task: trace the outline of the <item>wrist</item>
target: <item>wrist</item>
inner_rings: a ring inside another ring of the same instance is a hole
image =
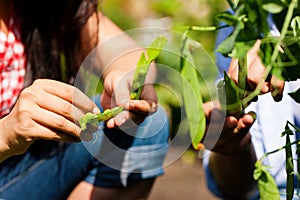
[[[252,150],[253,147],[250,133],[249,132],[244,135],[243,136],[240,132],[240,135],[235,135],[235,137],[243,137],[241,138],[232,138],[228,141],[224,143],[224,141],[219,141],[223,139],[218,138],[220,139],[212,149],[212,151],[218,154],[226,156],[226,155],[231,156],[236,156],[248,154],[249,151],[253,151]]]
[[[13,153],[13,152],[9,145],[9,139],[5,136],[7,135],[5,130],[4,129],[5,125],[4,127],[4,118],[0,119],[0,163],[4,160],[14,154]]]

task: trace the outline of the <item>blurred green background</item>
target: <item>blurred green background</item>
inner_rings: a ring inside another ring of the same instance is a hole
[[[183,32],[187,26],[215,26],[217,22],[214,18],[215,14],[226,9],[226,1],[214,0],[127,0],[102,0],[101,6],[100,10],[122,29],[126,31],[128,30],[152,26],[159,26],[180,32]],[[196,54],[195,59],[197,68],[200,74],[200,80],[203,86],[201,92],[204,101],[207,101],[215,97],[214,90],[214,82],[217,75],[217,69],[214,62],[214,47],[216,32],[200,32],[194,31],[189,34],[191,38],[200,43],[202,48]],[[180,84],[177,77],[167,72],[159,72],[164,74],[166,81],[165,86],[157,84],[156,88],[159,99],[159,104],[165,108],[169,116],[171,124],[171,136],[177,135],[179,123],[186,123],[182,114],[182,102],[180,92]],[[178,67],[179,62],[174,62],[173,54],[162,53],[159,59],[158,63],[162,63],[175,69]],[[184,135],[190,130],[180,130]],[[187,125],[181,127],[188,127]]]

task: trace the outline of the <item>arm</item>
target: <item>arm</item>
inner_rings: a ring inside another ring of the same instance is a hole
[[[238,119],[231,116],[226,117],[225,124],[217,124],[218,127],[223,127],[222,132],[215,145],[212,149],[212,153],[210,154],[208,166],[219,188],[225,197],[243,199],[251,196],[256,190],[256,184],[253,178],[254,163],[257,160],[249,131],[250,128],[255,119],[250,115],[245,115]],[[284,81],[280,80],[274,76],[270,75],[268,77],[263,83],[262,78],[265,73],[265,68],[259,57],[258,52],[260,47],[261,41],[257,41],[253,47],[248,53],[247,64],[248,69],[246,90],[253,91],[258,86],[262,95],[271,91],[274,101],[281,101],[284,85]],[[235,82],[238,83],[238,61],[234,59],[229,63],[224,61],[224,59],[231,60],[218,53],[218,64],[220,69],[224,68]],[[219,36],[229,35],[229,34],[220,29]],[[211,120],[211,123],[216,122]]]
[[[284,80],[280,80],[280,79],[273,75],[269,75],[267,79],[263,82],[263,77],[266,70],[258,54],[258,52],[260,48],[261,41],[258,40],[252,48],[248,51],[247,55],[247,59],[248,63],[247,62],[248,69],[247,86],[246,86],[249,91],[253,91],[256,87],[260,87],[261,94],[264,94],[270,92],[272,96],[275,101],[281,101],[283,93],[284,85]],[[238,61],[235,59],[233,59],[229,67],[228,73],[229,73],[231,78],[237,83],[238,81]]]
[[[114,118],[108,120],[107,124],[109,128],[121,125],[132,116],[137,121],[141,120],[150,113],[155,111],[157,107],[157,97],[154,88],[152,84],[155,79],[156,73],[155,65],[151,65],[145,82],[146,82],[141,96],[141,100],[130,100],[130,90],[133,78],[134,71],[139,59],[140,54],[145,50],[111,21],[107,17],[100,13],[98,13],[99,21],[99,29],[95,29],[96,19],[97,16],[92,16],[87,23],[87,27],[91,36],[97,33],[98,35],[98,45],[96,49],[96,56],[99,57],[96,72],[100,73],[104,81],[104,89],[101,100],[101,103],[104,109],[110,108],[121,105],[127,110],[133,111],[130,113],[126,111],[121,113]],[[92,40],[86,40],[86,32],[84,32],[82,39],[87,42]],[[136,113],[140,113],[137,115],[132,115],[133,112]]]
[[[70,85],[60,82],[52,80],[41,79],[35,81],[32,85],[26,88],[21,92],[17,101],[11,112],[0,120],[0,162],[9,157],[10,156],[24,153],[34,141],[38,139],[63,141],[72,142],[79,142],[81,130],[78,124],[79,119],[87,112],[99,112],[96,105],[87,96],[77,89]],[[56,89],[60,87],[60,91]],[[75,94],[77,98],[73,98]]]
[[[230,116],[225,118],[224,113],[219,109],[218,104],[212,102],[204,103],[204,109],[209,123],[207,126],[207,135],[203,141],[205,145],[212,149],[208,160],[208,167],[220,191],[225,197],[243,199],[250,196],[256,189],[256,183],[252,177],[256,157],[249,132],[249,130],[254,121],[253,115],[247,114],[238,120],[234,117]]]

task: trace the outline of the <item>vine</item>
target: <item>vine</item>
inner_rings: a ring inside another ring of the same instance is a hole
[[[187,30],[202,31],[215,31],[229,26],[233,28],[232,34],[218,46],[217,51],[221,53],[225,56],[237,59],[239,67],[238,84],[236,85],[224,71],[224,79],[217,84],[217,91],[221,107],[221,109],[225,110],[227,115],[232,115],[238,118],[242,115],[244,110],[260,93],[262,87],[267,78],[271,74],[285,81],[294,81],[300,78],[300,69],[299,65],[300,59],[299,53],[300,49],[300,6],[298,0],[226,0],[232,10],[218,13],[215,18],[224,25],[217,27],[202,27],[192,26]],[[269,172],[268,167],[263,165],[263,159],[268,156],[281,150],[285,150],[286,160],[286,172],[287,176],[286,185],[286,199],[293,199],[295,190],[294,176],[296,173],[300,184],[300,158],[297,159],[297,172],[294,171],[294,163],[291,145],[297,145],[297,155],[300,154],[300,139],[291,143],[290,136],[296,131],[300,131],[298,127],[287,121],[285,128],[282,134],[286,140],[286,145],[270,152],[265,153],[261,158],[256,161],[253,177],[258,183],[261,199],[280,199],[280,194],[274,179]],[[247,52],[253,47],[257,40],[261,41],[259,52],[260,58],[265,67],[265,72],[261,80],[253,91],[246,91],[247,69]],[[298,103],[300,103],[300,88],[288,94]],[[276,26],[278,34],[271,34],[271,25]]]

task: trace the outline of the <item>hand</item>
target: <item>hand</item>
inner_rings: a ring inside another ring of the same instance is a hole
[[[250,147],[251,141],[251,137],[249,133],[249,130],[254,122],[256,117],[254,113],[245,114],[240,118],[238,119],[232,116],[226,117],[224,112],[221,111],[217,102],[209,102],[203,104],[206,115],[207,121],[207,130],[205,138],[203,142],[207,148],[209,148],[213,151],[220,154],[229,155],[237,153],[245,150]]]
[[[141,100],[130,100],[130,89],[132,84],[133,76],[133,71],[128,73],[120,71],[115,70],[108,74],[104,80],[104,89],[101,100],[102,106],[104,109],[111,108],[117,106],[123,106],[126,110],[115,117],[107,121],[107,127],[110,128],[123,125],[127,120],[131,118],[135,123],[140,123],[144,120],[147,115],[154,113],[157,109],[157,105],[158,99],[154,88],[152,84],[145,84],[143,88],[141,96]],[[151,76],[153,69],[147,73]],[[149,78],[145,81],[149,83]]]
[[[260,84],[262,85],[261,89],[261,93],[264,94],[270,92],[271,92],[272,96],[275,101],[279,101],[283,98],[282,97],[284,86],[284,81],[272,75],[273,76],[268,76],[264,83],[263,81],[263,77],[265,73],[266,69],[264,65],[263,65],[259,56],[258,53],[260,47],[261,41],[258,40],[253,47],[249,50],[247,59],[248,63],[247,88],[251,91],[255,90],[256,87]],[[229,75],[237,84],[238,80],[238,61],[235,59],[233,59],[230,65],[228,72]]]
[[[79,138],[81,130],[78,124],[79,119],[84,115],[84,113],[93,111],[97,112],[97,106],[85,95],[73,86],[52,80],[40,79],[42,80],[36,80],[30,87],[26,88],[21,92],[16,104],[10,113],[2,119],[0,121],[0,140],[3,144],[7,144],[7,148],[13,151],[12,154],[20,154],[25,152],[33,141],[37,139],[53,140],[77,142],[81,140]]]

